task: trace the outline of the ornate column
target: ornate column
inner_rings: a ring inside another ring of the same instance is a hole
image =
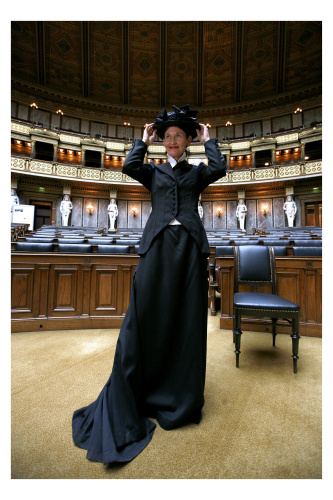
[[[81,165],[84,166],[85,166],[85,149],[82,149],[81,158]]]
[[[302,143],[301,146],[301,160],[304,161],[305,157],[305,143]]]
[[[276,149],[275,147],[271,149],[271,161],[272,165],[275,165],[276,163]]]
[[[31,142],[31,147],[30,158],[35,159],[36,151],[36,142],[37,141],[33,140]]]
[[[57,162],[58,149],[58,145],[57,144],[53,144],[53,162]]]
[[[255,168],[256,164],[255,166],[255,152],[251,152],[252,160],[252,168]]]
[[[105,152],[101,152],[101,168],[104,168]]]

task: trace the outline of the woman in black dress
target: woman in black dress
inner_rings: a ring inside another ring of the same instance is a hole
[[[207,274],[208,240],[198,213],[198,201],[200,193],[210,184],[225,175],[226,164],[220,153],[216,139],[210,139],[207,127],[196,122],[197,111],[191,111],[187,105],[179,109],[174,106],[169,114],[164,108],[153,123],[146,126],[142,140],[136,140],[123,165],[123,172],[142,183],[151,192],[152,210],[141,240],[139,251],[140,259],[133,277],[129,307],[125,316],[117,343],[112,372],[97,400],[88,406],[75,411],[73,417],[73,440],[76,445],[87,450],[87,458],[105,464],[113,462],[128,462],[140,453],[151,440],[156,425],[148,418],[154,418],[163,429],[170,430],[190,422],[199,423],[204,402],[204,392],[206,361],[208,287]],[[155,140],[156,133],[162,138],[168,155],[168,162],[162,165],[148,164],[143,163],[148,146]],[[209,164],[190,165],[186,160],[186,148],[197,135],[204,147]]]

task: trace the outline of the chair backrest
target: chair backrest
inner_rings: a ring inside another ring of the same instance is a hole
[[[135,245],[134,248],[134,252],[137,254],[139,250],[139,246],[141,245]]]
[[[272,293],[277,293],[275,261],[273,248],[268,246],[254,245],[234,246],[234,292],[238,292],[239,285],[249,285],[253,287],[268,285],[272,287]]]
[[[71,238],[65,237],[67,238],[58,238],[58,243],[65,244],[83,244],[85,239],[83,238]]]
[[[236,246],[251,245],[259,245],[259,240],[246,240],[248,239],[241,240],[243,239],[236,240],[235,238],[234,243]]]
[[[225,246],[216,246],[215,251],[215,257],[230,255],[233,255],[233,246],[227,245]]]
[[[106,238],[89,238],[88,240],[88,244],[99,245],[108,245],[112,243],[113,239],[112,238],[108,238],[104,237]]]
[[[106,245],[100,244],[102,245],[98,245],[97,250],[98,253],[117,254],[122,254],[129,253],[129,246],[123,245],[114,245],[110,244]]]
[[[298,246],[294,246],[293,249],[293,256],[322,256],[322,247],[314,246],[309,247],[307,246],[302,246],[304,247]]]
[[[58,251],[60,252],[69,253],[89,253],[93,250],[92,249],[91,245],[87,244],[71,243],[66,244],[62,243],[59,243],[58,247]]]
[[[17,251],[28,252],[52,252],[53,248],[53,244],[51,243],[37,242],[16,242],[15,246],[15,250]]]
[[[311,247],[321,247],[322,245],[322,240],[301,239],[296,240],[295,238],[294,245],[294,246]]]
[[[140,240],[138,239],[125,239],[127,240],[120,239],[116,239],[116,244],[119,245],[134,245],[140,243]]]
[[[272,245],[273,247],[275,256],[287,256],[287,246],[276,246]]]
[[[46,243],[50,243],[54,241],[56,239],[52,237],[40,237],[42,238],[34,237],[26,237],[25,240],[26,242],[35,243],[41,242]]]
[[[283,240],[267,239],[263,239],[262,241],[263,245],[268,246],[289,246],[290,244],[290,240]]]

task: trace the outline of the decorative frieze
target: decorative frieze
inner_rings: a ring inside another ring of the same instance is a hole
[[[114,182],[122,182],[123,175],[122,172],[108,171],[104,171],[104,180]]]
[[[80,144],[80,138],[75,136],[70,135],[60,134],[60,141],[64,143],[75,144]]]
[[[22,158],[11,158],[11,168],[15,170],[25,170],[25,168],[26,160]]]
[[[279,176],[283,178],[290,177],[299,176],[301,173],[301,166],[299,165],[291,165],[287,166],[283,166],[279,167]]]
[[[100,180],[101,176],[101,174],[99,170],[91,168],[82,168],[81,171],[81,178],[95,180]]]
[[[274,179],[275,175],[275,169],[273,168],[266,168],[264,169],[259,169],[254,171],[254,176],[255,180],[261,180],[270,179]]]
[[[43,174],[52,174],[53,168],[52,164],[48,163],[41,162],[35,161],[31,161],[30,164],[30,171],[33,172]]]
[[[232,182],[246,182],[251,180],[251,172],[249,171],[242,171],[240,172],[232,172]]]
[[[75,167],[64,165],[57,165],[56,173],[60,176],[73,177],[77,178],[77,167]]]
[[[11,129],[12,131],[27,135],[30,134],[30,127],[28,126],[13,122],[11,122]]]
[[[296,141],[298,140],[298,133],[294,133],[292,134],[288,134],[280,136],[277,136],[276,139],[277,143],[286,143]]]
[[[245,141],[247,142],[243,142],[233,143],[231,146],[232,150],[245,150],[250,149],[251,145],[250,141]]]
[[[125,149],[125,144],[123,143],[112,142],[108,141],[106,144],[106,148],[109,150],[124,151]]]
[[[312,162],[314,163],[309,163],[304,165],[304,172],[307,174],[315,174],[322,173],[322,162]]]

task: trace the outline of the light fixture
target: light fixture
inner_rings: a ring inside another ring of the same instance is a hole
[[[137,208],[135,207],[133,207],[132,210],[133,217],[136,217],[137,212]]]
[[[61,148],[60,147],[59,152],[63,153],[64,151],[65,150]]]
[[[222,213],[222,209],[223,208],[219,207],[217,209],[217,214],[219,218],[221,217]]]
[[[82,154],[80,153],[82,152],[78,151],[75,153],[80,156]]]
[[[17,143],[15,144],[21,144],[21,141],[19,140],[14,141]]]
[[[296,114],[297,113],[301,113],[302,111],[302,109],[298,107],[294,112]]]
[[[298,152],[299,150],[299,148],[295,148],[294,151],[294,152]]]
[[[264,216],[267,216],[267,213],[268,209],[266,205],[262,206],[262,209],[261,209]]]
[[[225,125],[227,126],[227,127],[232,125],[232,122],[228,121],[227,121]]]
[[[207,128],[211,128],[211,126],[208,122],[206,125]]]
[[[283,151],[285,152],[283,153],[287,154],[291,151],[288,149]]]
[[[93,211],[93,207],[91,204],[87,206],[87,208],[89,215],[92,215]]]
[[[247,155],[246,158],[249,159],[251,158],[251,155]]]
[[[280,155],[281,153],[281,151],[276,151],[276,155]]]
[[[30,107],[38,109],[38,108],[37,104],[33,102],[33,103],[30,104]]]
[[[242,160],[244,158],[242,156],[238,156],[238,160]]]
[[[32,145],[30,144],[32,143],[28,142],[25,144],[30,147]]]
[[[130,126],[130,123],[128,122],[124,122],[125,127],[126,126]]]
[[[60,109],[56,111],[56,114],[60,114],[63,115],[64,114],[61,109]]]
[[[234,160],[234,159],[233,155],[231,158],[230,156],[230,160]]]
[[[69,153],[67,154],[73,154],[73,151],[71,150],[66,151]]]
[[[118,161],[118,156],[114,156],[111,158],[115,161]]]
[[[270,164],[271,163],[267,162],[266,161],[265,166],[269,166]]]
[[[305,158],[305,160],[309,160],[309,156],[305,156],[304,160]]]

